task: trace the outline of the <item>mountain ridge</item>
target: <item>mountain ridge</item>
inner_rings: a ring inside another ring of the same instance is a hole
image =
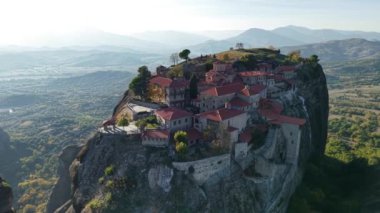
[[[281,49],[284,53],[288,53],[296,50],[300,50],[302,56],[309,56],[313,54],[318,55],[322,62],[346,61],[355,60],[371,59],[380,58],[380,41],[371,41],[363,39],[357,38],[353,38],[351,39],[341,40],[337,40],[329,41],[321,43],[309,44],[297,46],[292,46],[282,47]]]

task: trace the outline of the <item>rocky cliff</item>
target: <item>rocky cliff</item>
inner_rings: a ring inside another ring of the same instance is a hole
[[[8,183],[0,177],[0,212],[3,213],[12,213],[14,212],[12,206],[13,200],[13,196],[12,189]]]
[[[0,176],[4,178],[9,181],[12,185],[17,183],[17,181],[15,177],[18,169],[18,156],[16,152],[11,146],[9,135],[4,131],[0,128]]]
[[[64,201],[67,196],[60,198],[61,207],[56,209],[56,212],[198,212],[286,212],[289,199],[302,178],[303,166],[310,156],[323,153],[327,132],[328,106],[328,95],[325,77],[321,65],[311,64],[305,64],[298,72],[297,88],[296,92],[282,98],[286,114],[306,118],[308,123],[302,128],[300,152],[300,156],[296,164],[276,164],[276,158],[265,159],[266,151],[251,151],[244,165],[233,160],[229,167],[217,172],[199,186],[190,175],[174,169],[165,149],[153,149],[142,146],[139,138],[135,136],[103,134],[98,133],[89,140],[72,162],[68,170],[67,163],[61,177],[66,184],[58,182],[65,192],[71,191],[71,197]],[[255,164],[260,162],[264,165],[262,169],[273,175],[266,177],[251,177],[246,175],[250,168]],[[121,105],[129,98],[127,93],[115,109],[113,114],[117,115]],[[71,179],[71,186],[67,185],[68,173]],[[281,133],[274,133],[275,137],[282,138]],[[275,150],[282,148],[268,144]],[[51,198],[57,197],[57,192],[53,192]],[[53,212],[53,206],[47,212]]]

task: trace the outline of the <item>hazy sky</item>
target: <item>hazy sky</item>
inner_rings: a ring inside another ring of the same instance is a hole
[[[97,29],[122,34],[134,32],[161,30],[198,31],[209,30],[246,29],[253,27],[272,29],[276,27],[288,25],[298,25],[313,28],[328,28],[373,31],[380,31],[380,1],[376,0],[0,0],[0,43],[17,43],[28,38],[45,33],[54,34],[76,30],[91,29]]]

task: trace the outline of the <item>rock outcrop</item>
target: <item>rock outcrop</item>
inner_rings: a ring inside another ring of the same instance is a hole
[[[181,171],[174,169],[169,158],[167,149],[153,149],[142,146],[139,137],[128,135],[117,135],[97,134],[87,142],[72,163],[69,170],[72,181],[72,196],[64,202],[61,200],[62,205],[56,212],[91,212],[93,208],[98,212],[242,212],[285,212],[290,198],[296,187],[302,179],[303,166],[311,155],[323,153],[327,135],[328,99],[326,80],[322,68],[318,65],[306,64],[298,72],[297,91],[282,99],[286,114],[306,118],[306,125],[302,127],[300,152],[298,162],[294,164],[278,164],[276,158],[265,159],[266,153],[251,152],[244,165],[231,159],[230,166],[222,169],[208,178],[200,185],[195,182],[189,172]],[[269,177],[261,176],[246,176],[247,171],[258,162],[262,162],[263,169],[274,176]],[[121,107],[128,100],[128,92],[114,110],[115,116]],[[282,149],[281,145],[273,146],[273,150]],[[63,177],[67,180],[67,170]],[[279,132],[276,137],[282,137]],[[52,192],[52,198],[57,192]]]
[[[8,183],[0,177],[0,212],[3,213],[13,213],[14,211],[12,207],[13,200],[13,196],[12,189]]]
[[[16,184],[17,181],[15,177],[18,167],[18,156],[16,152],[11,146],[10,139],[9,135],[0,128],[0,176],[6,179],[7,180],[12,184]]]
[[[53,189],[48,202],[46,211],[49,213],[52,212],[61,206],[65,204],[70,198],[72,194],[71,189],[71,178],[69,173],[69,169],[71,164],[77,155],[81,148],[82,147],[77,145],[73,145],[65,148],[59,156],[58,175],[59,178]]]
[[[328,123],[329,107],[329,97],[327,85],[326,78],[321,65],[317,64],[305,64],[302,69],[298,71],[297,92],[303,100],[306,109],[307,115],[311,130],[311,147],[301,147],[301,152],[307,156],[310,154],[317,155],[322,155],[324,152],[327,139],[328,128],[327,127]]]

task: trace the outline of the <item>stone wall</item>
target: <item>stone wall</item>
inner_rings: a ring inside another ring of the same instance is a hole
[[[180,171],[182,171],[189,175],[200,185],[204,183],[210,177],[214,174],[228,167],[230,167],[230,161],[231,155],[229,154],[224,154],[218,156],[207,158],[201,160],[186,162],[173,162],[172,164],[174,168]]]
[[[142,145],[146,146],[155,147],[167,147],[169,143],[169,138],[164,139],[158,138],[153,138],[143,137],[142,140]]]
[[[242,142],[238,142],[240,143],[235,143],[234,150],[234,154],[235,152],[234,156],[236,160],[245,159],[243,158],[247,157],[247,155],[249,148],[248,143]]]

